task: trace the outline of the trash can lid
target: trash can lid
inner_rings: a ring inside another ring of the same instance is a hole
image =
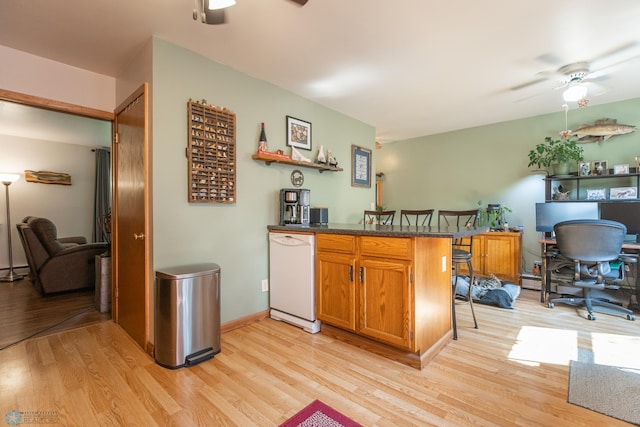
[[[220,272],[220,267],[214,263],[202,263],[200,264],[195,264],[171,267],[156,271],[156,277],[164,279],[181,279],[213,274]]]

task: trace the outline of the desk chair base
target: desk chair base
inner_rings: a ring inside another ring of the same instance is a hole
[[[619,305],[615,304],[596,298],[591,298],[589,295],[589,289],[584,288],[585,296],[581,298],[577,297],[564,297],[551,299],[548,304],[548,308],[554,308],[554,303],[562,303],[577,307],[584,307],[588,311],[587,320],[596,320],[596,315],[592,312],[596,311],[608,314],[626,315],[626,319],[631,321],[635,320],[634,312]],[[603,310],[598,310],[599,307]]]

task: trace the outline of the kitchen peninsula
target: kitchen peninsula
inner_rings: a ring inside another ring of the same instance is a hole
[[[452,338],[451,255],[452,239],[488,232],[487,228],[401,226],[350,224],[330,224],[319,226],[268,226],[269,231],[275,232],[315,234],[316,256],[315,287],[317,319],[323,321],[321,332],[421,370]]]

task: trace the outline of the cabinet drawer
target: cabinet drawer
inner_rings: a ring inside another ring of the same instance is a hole
[[[388,257],[400,259],[412,259],[412,240],[409,238],[395,238],[362,236],[360,239],[360,244],[361,254],[363,255]]]
[[[318,250],[324,250],[349,253],[356,253],[356,236],[329,234],[324,234],[320,233],[316,235],[316,246]]]

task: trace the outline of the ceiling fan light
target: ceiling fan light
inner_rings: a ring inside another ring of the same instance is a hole
[[[563,99],[567,102],[576,102],[582,99],[586,96],[587,92],[587,87],[582,84],[575,84],[568,87],[563,93]]]
[[[214,10],[223,9],[232,6],[236,4],[236,0],[207,0],[206,8],[210,10]]]

